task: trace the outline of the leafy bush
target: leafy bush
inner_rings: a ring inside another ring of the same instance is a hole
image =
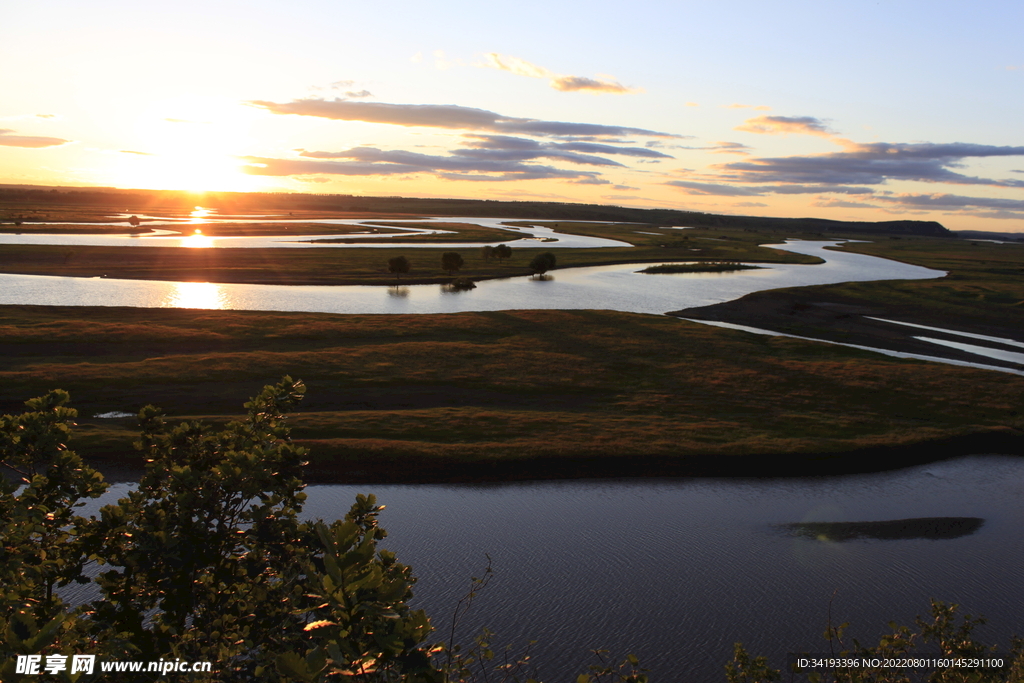
[[[304,385],[286,377],[245,404],[247,417],[218,430],[194,421],[169,427],[160,411],[149,405],[138,414],[142,431],[136,446],[147,460],[137,489],[89,519],[74,513],[83,500],[101,496],[108,488],[101,475],[66,446],[77,412],[67,406],[69,394],[59,390],[27,402],[27,413],[0,417],[0,461],[15,477],[0,479],[0,624],[0,681],[17,681],[16,655],[97,655],[101,660],[214,662],[217,672],[189,676],[192,681],[299,681],[310,683],[339,678],[367,683],[454,683],[519,680],[524,660],[496,662],[485,633],[471,649],[426,644],[432,629],[425,612],[408,608],[415,580],[410,569],[376,544],[387,535],[376,523],[380,507],[373,495],[359,496],[344,520],[302,522],[304,449],[291,444],[283,416],[303,397]],[[71,583],[94,583],[103,598],[84,605],[65,605],[56,590]],[[594,681],[646,681],[605,667],[596,667]],[[131,680],[159,680],[162,674],[142,672]],[[91,580],[84,572],[88,564],[99,565]]]

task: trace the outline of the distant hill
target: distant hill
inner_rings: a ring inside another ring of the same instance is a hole
[[[979,231],[975,230],[963,230],[954,232],[955,236],[965,239],[981,239],[990,240],[1019,241],[1024,242],[1024,233]]]
[[[821,233],[859,233],[955,237],[953,233],[937,222],[908,220],[873,222],[838,221],[816,218],[749,217],[665,209],[642,209],[602,205],[552,202],[390,197],[372,197],[329,194],[272,193],[206,193],[202,195],[187,192],[96,188],[55,188],[0,185],[0,209],[24,211],[30,207],[71,206],[106,207],[116,211],[142,212],[148,209],[165,208],[189,209],[197,203],[216,208],[222,213],[257,211],[325,211],[517,218],[532,219],[611,221],[687,227],[712,227]]]

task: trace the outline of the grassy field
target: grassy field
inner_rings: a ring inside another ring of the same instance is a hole
[[[675,312],[682,317],[715,320],[744,324],[802,336],[893,348],[885,343],[872,343],[872,337],[885,331],[864,315],[1005,338],[1021,340],[1024,333],[1024,245],[923,238],[902,238],[844,243],[840,249],[902,261],[947,272],[946,276],[934,279],[857,282],[756,292],[733,302]],[[908,347],[899,350],[922,352]]]
[[[925,315],[966,326],[995,324],[1010,330],[1024,331],[1024,244],[999,244],[966,240],[949,240],[920,238],[844,243],[844,250],[892,259],[949,272],[942,279],[830,285],[831,290],[848,295],[883,301],[894,306],[921,311]]]
[[[1021,451],[1024,378],[995,372],[887,358],[866,352],[790,339],[753,336],[665,317],[597,311],[530,311],[404,316],[345,316],[329,314],[0,306],[0,409],[17,412],[22,400],[57,387],[68,389],[83,414],[75,446],[97,462],[137,465],[131,446],[133,419],[94,419],[99,412],[135,412],[147,402],[163,406],[175,418],[230,419],[261,386],[289,373],[309,384],[308,399],[293,420],[296,439],[312,448],[311,477],[322,480],[365,481],[490,480],[571,476],[766,474],[880,469],[962,452]],[[955,240],[905,237],[847,244],[846,249],[951,271],[937,280],[855,283],[758,293],[735,304],[749,316],[782,305],[778,320],[792,332],[827,338],[843,320],[862,319],[845,313],[809,322],[805,314],[821,301],[869,305],[896,319],[1013,336],[1024,328],[1024,247]],[[209,249],[10,246],[0,255],[0,272],[227,282],[394,284],[386,261],[401,254],[413,263],[402,283],[449,281],[440,263],[441,249]],[[556,250],[559,268],[615,263],[714,262],[812,262],[816,259],[761,246],[783,241],[784,235],[737,229],[676,230],[641,223],[545,222],[557,231],[620,239],[635,247]],[[530,258],[549,249],[539,242],[504,261],[485,260],[480,249],[458,249],[466,263],[458,275],[475,278],[527,275]],[[448,226],[466,240],[509,233],[455,223]],[[272,235],[273,224],[231,228]]]
[[[73,446],[101,464],[138,465],[132,449],[133,420],[91,417],[109,411],[135,412],[147,402],[162,406],[175,418],[198,417],[216,422],[241,413],[241,403],[265,384],[287,373],[308,383],[308,399],[292,421],[298,441],[312,448],[310,478],[335,481],[468,480],[546,477],[722,473],[772,474],[885,467],[952,454],[951,449],[1020,449],[1024,378],[986,371],[880,357],[870,353],[790,339],[753,336],[659,316],[593,311],[527,311],[415,316],[349,316],[317,314],[179,310],[0,306],[0,409],[17,412],[22,400],[57,387],[69,390],[82,416]]]

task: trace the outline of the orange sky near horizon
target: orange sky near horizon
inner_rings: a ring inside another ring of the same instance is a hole
[[[813,216],[843,220],[936,220],[950,228],[1024,232],[1024,60],[1014,28],[1024,23],[1022,6],[972,7],[913,0],[894,7],[827,8],[794,2],[775,8],[746,0],[718,4],[641,2],[626,15],[618,5],[527,2],[504,10],[456,1],[437,9],[403,1],[385,8],[343,7],[319,0],[235,6],[184,1],[170,8],[104,0],[86,5],[59,0],[7,7],[0,29],[0,55],[9,66],[0,75],[0,183],[214,191],[270,191],[579,202],[750,215]]]

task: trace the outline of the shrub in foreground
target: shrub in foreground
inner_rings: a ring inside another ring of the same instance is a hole
[[[0,635],[0,681],[39,680],[16,671],[18,656],[96,655],[98,660],[212,662],[215,671],[188,675],[191,681],[317,681],[341,679],[363,682],[444,683],[473,680],[509,681],[525,670],[522,662],[496,663],[485,637],[466,650],[426,644],[432,629],[425,612],[408,607],[415,581],[410,568],[376,544],[387,535],[376,523],[380,507],[373,496],[359,496],[344,520],[302,521],[304,449],[290,443],[284,416],[302,397],[305,386],[286,377],[245,404],[247,417],[218,430],[194,421],[170,427],[159,410],[149,405],[138,414],[142,431],[136,446],[146,458],[145,471],[136,490],[88,519],[76,513],[82,501],[102,495],[108,488],[101,475],[66,446],[76,412],[67,406],[68,394],[59,390],[27,402],[28,412],[0,418],[0,462],[14,477],[0,478]],[[86,605],[69,605],[60,598],[60,587],[91,581],[102,597]],[[159,680],[161,672],[132,674],[132,680]],[[615,680],[642,683],[646,678],[616,674]],[[612,681],[599,667],[594,680]],[[66,681],[82,678],[64,670]]]

